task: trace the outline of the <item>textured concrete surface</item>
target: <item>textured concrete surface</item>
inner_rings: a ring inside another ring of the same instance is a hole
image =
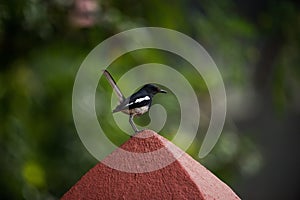
[[[149,130],[144,130],[126,142],[85,174],[62,198],[63,200],[94,199],[103,199],[107,200],[112,199],[224,199],[228,200],[235,199],[240,199],[229,187],[199,163],[161,136],[154,132]],[[172,163],[158,170],[152,171],[153,168],[167,161],[173,162]],[[122,169],[122,171],[109,167],[102,163],[107,163],[111,166],[118,165],[117,169]],[[150,172],[141,173],[145,170]],[[143,157],[139,155],[148,155]],[[136,171],[132,174],[130,171]],[[158,153],[150,154],[157,151]],[[182,155],[177,159],[178,155]]]

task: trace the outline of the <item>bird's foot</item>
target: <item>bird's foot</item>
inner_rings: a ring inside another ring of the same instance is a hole
[[[130,138],[134,137],[135,135],[139,133],[144,131],[145,130],[147,129],[142,129],[140,130],[134,130],[135,133],[132,135],[130,135]]]

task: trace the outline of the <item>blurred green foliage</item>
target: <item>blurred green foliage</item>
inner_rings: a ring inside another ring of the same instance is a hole
[[[199,160],[227,183],[237,189],[237,193],[247,197],[253,190],[237,187],[260,172],[269,163],[265,152],[266,148],[262,142],[267,140],[260,134],[270,135],[274,121],[266,121],[269,112],[277,120],[283,119],[287,116],[300,116],[300,67],[300,9],[295,1],[248,1],[244,2],[229,0],[207,1],[165,1],[93,0],[85,1],[86,5],[79,0],[46,1],[42,0],[12,0],[0,2],[0,103],[0,151],[1,155],[0,166],[0,199],[58,199],[87,171],[97,163],[84,147],[77,135],[72,116],[72,89],[77,70],[87,54],[99,43],[110,36],[127,29],[144,26],[155,26],[175,29],[184,33],[199,41],[213,57],[223,76],[228,98],[228,114],[223,134],[213,151],[205,159]],[[209,122],[210,104],[208,91],[200,75],[185,61],[167,52],[155,50],[141,50],[124,55],[113,63],[109,68],[116,79],[135,65],[152,62],[161,63],[174,67],[188,79],[197,93],[203,114],[197,138],[187,152],[196,159],[203,138]],[[178,102],[171,94],[163,105],[169,113],[168,123],[162,132],[164,136],[170,139],[178,124]],[[104,128],[119,131],[112,122],[108,107],[97,114]],[[99,92],[111,95],[111,89],[104,79],[99,82]],[[123,135],[108,135],[117,144],[123,143],[129,136]],[[147,124],[150,118],[146,115],[136,121],[140,124]],[[266,122],[263,133],[260,125],[261,121]],[[156,102],[164,102],[157,97]]]

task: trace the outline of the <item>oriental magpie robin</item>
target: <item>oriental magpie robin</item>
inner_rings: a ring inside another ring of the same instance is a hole
[[[113,113],[118,112],[120,111],[129,115],[129,122],[135,132],[139,131],[135,125],[133,121],[133,117],[135,116],[139,116],[147,112],[150,108],[152,103],[152,99],[155,94],[160,93],[166,93],[166,91],[161,89],[155,85],[153,84],[147,84],[145,85],[136,92],[126,99],[110,74],[107,70],[102,71],[109,82],[117,96],[119,100],[119,104],[113,111]]]

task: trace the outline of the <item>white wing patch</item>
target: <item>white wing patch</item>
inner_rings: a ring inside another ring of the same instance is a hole
[[[136,99],[135,102],[136,103],[142,102],[142,101],[146,100],[150,100],[150,97],[148,96],[144,96],[146,97]]]
[[[144,96],[146,97],[139,98],[135,100],[135,101],[128,104],[125,106],[129,106],[135,103],[139,103],[145,100],[150,100],[150,97],[148,96]]]

